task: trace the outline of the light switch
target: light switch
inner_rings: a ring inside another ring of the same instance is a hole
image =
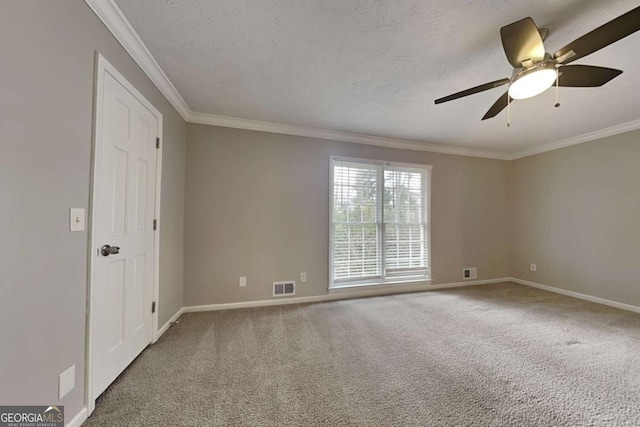
[[[85,231],[85,208],[70,208],[70,231],[72,232]]]
[[[239,287],[246,287],[246,277],[240,277],[239,280]]]

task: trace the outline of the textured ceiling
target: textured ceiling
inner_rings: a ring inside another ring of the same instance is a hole
[[[433,99],[512,74],[510,66],[503,54],[498,28],[527,16],[551,31],[545,49],[551,53],[576,38],[638,5],[638,1],[568,0],[213,0],[116,0],[121,9],[193,111],[227,116],[512,153],[638,119],[640,110],[640,32],[574,63],[606,66],[624,70],[623,74],[603,87],[586,89],[560,88],[561,108],[555,109],[553,89],[535,98],[512,103],[510,128],[506,128],[506,110],[494,119],[481,122],[480,118],[506,88],[500,88],[436,106]]]

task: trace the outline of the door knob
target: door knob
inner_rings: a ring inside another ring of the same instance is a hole
[[[114,255],[119,253],[120,247],[115,246],[111,246],[107,244],[107,245],[102,246],[101,250],[100,251],[103,256],[105,256]]]

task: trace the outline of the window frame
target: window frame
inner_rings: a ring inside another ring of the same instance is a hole
[[[374,286],[432,281],[431,253],[431,176],[433,167],[430,165],[384,161],[338,156],[330,156],[329,161],[329,285],[328,290],[364,286]],[[334,236],[335,232],[334,213],[334,200],[335,195],[334,170],[336,161],[356,163],[381,167],[377,185],[378,203],[377,208],[381,210],[378,228],[378,244],[380,249],[379,260],[381,270],[379,276],[367,277],[360,279],[334,281]],[[385,251],[384,186],[384,169],[394,167],[420,169],[423,173],[422,177],[423,183],[423,221],[425,228],[427,273],[421,276],[385,277]]]

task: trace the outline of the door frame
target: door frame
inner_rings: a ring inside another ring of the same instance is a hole
[[[86,313],[85,382],[86,405],[89,416],[95,408],[95,398],[92,394],[92,375],[93,361],[92,346],[93,342],[92,331],[95,321],[91,307],[93,291],[95,284],[94,272],[96,259],[95,251],[99,243],[95,239],[95,206],[97,206],[97,190],[99,186],[102,140],[101,136],[102,126],[102,112],[104,96],[104,79],[105,73],[109,74],[126,89],[152,113],[157,119],[157,137],[163,142],[163,116],[125,77],[98,52],[96,52],[95,63],[93,110],[93,125],[91,167],[90,204],[88,219],[89,227],[88,266],[88,279]],[[152,299],[156,304],[156,311],[152,313],[151,336],[151,343],[155,343],[159,339],[158,328],[159,300],[159,260],[160,228],[161,224],[160,211],[162,156],[163,143],[156,151],[156,167],[154,205],[154,214],[158,224],[154,233],[153,278],[153,286]]]

